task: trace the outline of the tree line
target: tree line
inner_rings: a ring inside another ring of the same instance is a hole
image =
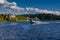
[[[19,15],[15,15],[16,17],[14,18],[10,18],[10,16],[8,16],[13,14],[0,14],[0,21],[14,21],[23,20],[27,20],[27,16],[29,18],[33,18],[37,17],[41,20],[60,20],[60,15],[48,14],[42,13],[44,14],[27,14]]]
[[[42,20],[60,20],[60,15],[48,14],[25,14],[20,16],[24,16],[27,17],[27,16],[31,18],[33,18],[37,17]]]

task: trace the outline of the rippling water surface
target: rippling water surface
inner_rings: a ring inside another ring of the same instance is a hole
[[[0,40],[60,40],[60,21],[41,21],[41,22],[33,24],[30,24],[30,22],[0,22]]]

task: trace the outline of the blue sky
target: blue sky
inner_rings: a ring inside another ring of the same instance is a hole
[[[60,0],[0,0],[0,14],[3,13],[10,13],[14,14],[12,13],[19,14],[36,14],[41,13],[39,14],[44,13],[49,14],[47,13],[51,14],[60,15]]]
[[[60,11],[60,0],[8,0],[6,1],[13,2],[15,1],[16,2],[18,6],[23,7],[30,7],[43,9],[51,10],[56,11]]]

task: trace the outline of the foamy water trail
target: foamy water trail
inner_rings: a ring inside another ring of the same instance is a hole
[[[40,22],[42,21],[35,23],[33,25],[44,24],[50,24],[50,22]]]
[[[49,22],[51,21],[46,22],[44,21],[45,22],[41,21],[40,22],[34,23],[33,24],[33,25],[44,24],[52,24],[57,23],[55,24],[59,23],[60,23],[60,22],[55,21],[57,22],[53,21]]]

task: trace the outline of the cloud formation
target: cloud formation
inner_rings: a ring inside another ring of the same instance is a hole
[[[0,4],[2,4],[6,2],[6,0],[0,0]]]
[[[10,13],[23,14],[33,14],[42,13],[51,14],[60,15],[60,12],[56,11],[52,11],[44,10],[38,8],[26,7],[27,8],[18,7],[16,2],[11,2],[11,3],[6,0],[0,0],[0,6],[1,10],[0,8],[0,13],[5,13],[9,12]]]

